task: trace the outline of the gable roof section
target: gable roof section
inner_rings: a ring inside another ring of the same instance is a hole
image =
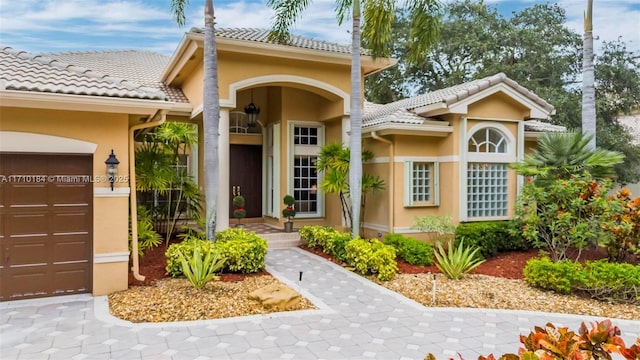
[[[216,28],[216,44],[218,51],[241,53],[251,56],[265,56],[349,66],[351,65],[351,46],[339,44],[303,36],[292,34],[288,42],[284,43],[269,40],[269,30],[257,28]],[[184,80],[184,73],[189,73],[198,61],[202,61],[202,53],[204,34],[204,28],[191,28],[177,47],[168,64],[160,78],[164,83],[177,84]],[[361,67],[366,76],[377,72],[396,64],[398,60],[391,58],[373,58],[367,49],[361,49]]]
[[[81,66],[70,64],[40,55],[31,55],[21,51],[16,51],[9,47],[2,47],[0,51],[0,90],[12,90],[45,93],[52,93],[137,99],[154,100],[166,100],[165,94],[157,89],[137,84],[127,80],[103,74]]]
[[[63,62],[72,64],[91,69],[103,74],[108,74],[115,77],[126,79],[142,86],[152,88],[165,94],[167,100],[179,103],[188,103],[188,100],[180,88],[170,86],[163,84],[160,80],[161,75],[169,61],[170,57],[157,53],[149,51],[133,50],[114,50],[112,51],[97,51],[54,53],[40,54],[46,57]]]
[[[375,107],[369,107],[369,111],[365,109],[365,113],[363,116],[363,127],[367,127],[395,121],[398,121],[399,113],[403,113],[400,121],[410,121],[407,123],[412,123],[421,118],[418,114],[424,112],[430,106],[434,106],[434,108],[449,107],[461,102],[472,99],[473,96],[494,86],[502,84],[515,91],[518,95],[522,96],[551,115],[555,110],[553,106],[527,89],[521,86],[514,81],[509,79],[503,72],[495,75],[446,88],[387,104]]]

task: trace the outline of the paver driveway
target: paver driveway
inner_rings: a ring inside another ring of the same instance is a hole
[[[515,352],[519,346],[518,334],[529,332],[533,327],[551,321],[556,324],[576,328],[581,321],[596,320],[590,317],[540,313],[492,310],[427,308],[372,283],[321,258],[298,249],[270,250],[267,257],[268,272],[299,290],[320,308],[315,310],[228,319],[166,324],[131,324],[109,316],[105,297],[78,296],[32,301],[7,302],[0,305],[0,359],[273,359],[422,359],[428,351],[444,359],[460,353],[468,359],[475,359],[479,354]],[[624,340],[630,342],[640,335],[640,321],[615,320],[616,324],[622,328]],[[298,283],[299,271],[303,271],[303,281]]]

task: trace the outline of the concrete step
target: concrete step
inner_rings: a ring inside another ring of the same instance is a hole
[[[299,233],[297,232],[286,233],[281,233],[258,234],[266,240],[268,244],[268,248],[273,249],[285,248],[296,247],[302,244]]]

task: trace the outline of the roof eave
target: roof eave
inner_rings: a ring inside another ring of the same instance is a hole
[[[154,100],[81,95],[66,94],[11,90],[0,90],[0,96],[3,106],[60,110],[84,111],[113,113],[136,114],[144,114],[153,115],[158,110],[163,109],[170,110],[176,103],[159,100]]]
[[[189,61],[200,45],[198,44],[196,33],[187,32],[172,55],[167,65],[161,75],[160,81],[166,84],[170,84],[174,80],[185,65]]]
[[[525,131],[524,134],[525,140],[536,140],[543,136],[545,133],[546,132],[532,131]]]
[[[402,135],[425,136],[445,137],[452,133],[453,133],[453,127],[446,125],[402,124],[386,123],[384,124],[376,125],[369,127],[362,128],[362,134],[363,138],[371,137],[370,133],[375,131],[379,135]]]

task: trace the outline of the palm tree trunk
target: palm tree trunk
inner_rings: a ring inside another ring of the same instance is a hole
[[[584,21],[583,56],[583,71],[582,94],[582,133],[592,136],[588,146],[591,150],[596,148],[596,115],[595,92],[595,84],[593,47],[592,16],[592,0],[588,0],[588,6]]]
[[[206,238],[215,242],[217,195],[219,176],[219,133],[220,111],[217,66],[217,54],[214,23],[214,9],[212,0],[205,0],[204,65],[203,113],[204,143],[204,186],[206,209]]]
[[[360,34],[361,36],[360,21],[361,14],[360,5],[360,0],[353,0],[352,56],[351,69],[351,93],[350,116],[350,154],[349,177],[349,189],[351,201],[351,208],[352,212],[351,227],[352,237],[356,238],[359,234],[360,214],[360,209],[362,189],[362,138],[361,85]]]

